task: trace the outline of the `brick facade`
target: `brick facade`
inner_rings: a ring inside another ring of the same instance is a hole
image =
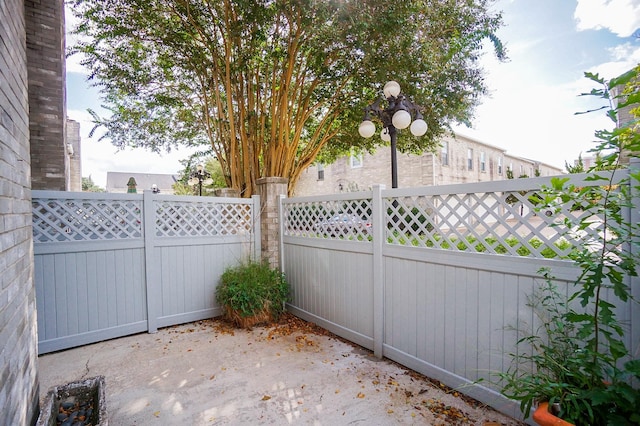
[[[31,159],[32,189],[69,190],[69,159],[66,147],[66,115],[64,5],[64,0],[24,0],[25,15],[30,119]]]
[[[37,330],[35,292],[33,278],[33,251],[31,221],[30,159],[29,132],[28,77],[24,19],[25,13],[23,0],[3,0],[0,4],[0,320],[0,406],[2,414],[1,424],[20,425],[33,424],[38,414],[39,387],[37,377]]]
[[[439,147],[435,153],[427,153],[419,155],[397,153],[398,184],[400,188],[502,180],[507,178],[506,169],[511,167],[516,178],[522,175],[533,177],[538,169],[541,176],[547,176],[561,174],[561,169],[535,161],[521,158],[507,154],[505,150],[462,135],[443,138],[443,147]],[[313,165],[303,172],[293,192],[295,196],[321,195],[349,191],[368,190],[375,184],[382,184],[391,189],[390,147],[379,147],[375,154],[362,154],[362,162],[353,162],[352,157],[342,157],[332,164],[323,166]],[[469,154],[471,154],[471,169],[469,165]]]
[[[80,123],[70,119],[66,119],[66,141],[67,153],[69,160],[69,183],[68,190],[75,192],[82,192],[81,149]]]

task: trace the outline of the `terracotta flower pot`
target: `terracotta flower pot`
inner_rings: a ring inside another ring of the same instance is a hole
[[[532,416],[533,420],[540,426],[574,426],[573,424],[566,421],[554,415],[549,411],[548,406],[548,402],[542,402],[534,412]]]

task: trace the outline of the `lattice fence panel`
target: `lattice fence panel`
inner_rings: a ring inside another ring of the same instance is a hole
[[[350,200],[338,200],[288,203],[284,205],[284,235],[332,239],[344,239],[362,241],[369,241],[372,236],[372,204],[371,199],[354,199]]]
[[[32,201],[34,242],[39,243],[74,241],[88,241],[121,239],[142,238],[142,232],[141,201],[137,200],[64,199],[55,199],[39,198]]]
[[[253,227],[252,208],[250,204],[195,202],[157,201],[155,205],[156,213],[156,237],[185,237],[231,235],[250,233]]]
[[[599,229],[598,222],[583,230],[577,230],[577,224],[585,212],[572,206],[560,206],[558,211],[545,210],[535,211],[541,199],[536,190],[523,191],[450,194],[388,198],[384,200],[387,213],[387,242],[393,244],[435,248],[447,250],[481,252],[541,258],[566,257],[571,251],[592,241]]]

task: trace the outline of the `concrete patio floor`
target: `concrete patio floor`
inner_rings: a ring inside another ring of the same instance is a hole
[[[42,400],[50,387],[99,375],[105,376],[107,407],[110,425],[174,425],[263,424],[284,425],[293,424],[338,425],[358,424],[377,425],[413,424],[432,425],[519,425],[523,424],[451,391],[447,392],[416,373],[389,361],[376,359],[371,352],[337,338],[300,320],[291,318],[278,327],[257,327],[250,331],[234,329],[221,320],[206,320],[162,329],[154,334],[140,334],[39,356],[39,375]]]

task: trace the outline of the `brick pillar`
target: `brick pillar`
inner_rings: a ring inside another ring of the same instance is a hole
[[[27,76],[27,58],[25,46],[25,8],[22,0],[1,0],[0,5],[0,224],[0,423],[10,425],[32,425],[38,416],[39,388],[37,374],[37,330],[32,235],[29,134],[29,114]]]
[[[46,189],[64,191],[69,189],[69,160],[66,147],[66,99],[64,9],[64,0],[24,0],[26,36],[29,104],[29,130],[31,145],[31,172],[33,189]]]
[[[279,268],[280,255],[279,251],[280,247],[279,241],[280,237],[280,229],[278,205],[278,195],[287,195],[288,179],[279,177],[267,177],[261,178],[256,181],[257,190],[260,197],[261,211],[261,245],[262,259],[268,261],[272,268]]]
[[[82,192],[81,154],[80,123],[70,119],[66,119],[67,145],[67,153],[69,157],[69,191]]]

